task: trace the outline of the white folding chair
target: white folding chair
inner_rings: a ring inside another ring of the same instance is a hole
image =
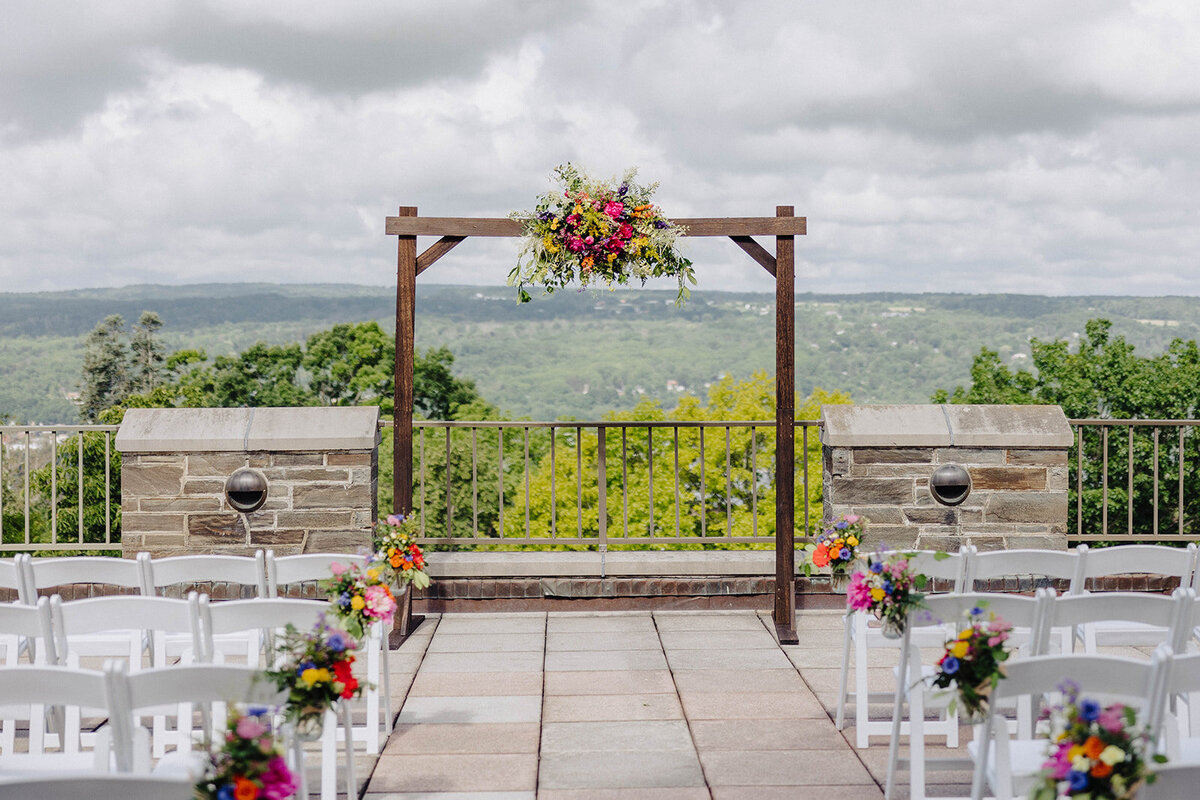
[[[229,702],[245,707],[261,706],[278,710],[286,704],[287,693],[279,690],[256,669],[244,666],[203,664],[147,670],[134,674],[126,673],[117,662],[106,670],[110,696],[115,698],[113,704],[127,711],[122,718],[113,720],[114,727],[137,726],[138,715],[159,712],[165,707],[173,708],[177,734],[169,743],[175,745],[175,752],[164,755],[153,768],[155,774],[185,776],[194,783],[205,760],[191,750],[197,734],[206,745],[222,735],[225,729]],[[302,747],[286,725],[278,724],[276,728],[289,755],[290,766],[300,779],[299,797],[308,797]],[[151,772],[150,751],[143,747],[135,747],[126,768],[138,773]],[[194,709],[200,705],[204,724],[198,732],[194,725]],[[131,741],[137,742],[140,737],[124,734]],[[277,724],[282,718],[279,713],[274,713]]]
[[[389,633],[382,623],[375,622],[368,631],[368,639],[363,644],[368,688],[362,694],[366,707],[366,720],[363,726],[356,726],[353,733],[355,740],[364,742],[368,754],[376,754],[380,751],[382,739],[390,735],[394,718],[390,702]],[[331,576],[330,567],[335,561],[346,566],[355,565],[365,569],[368,562],[367,556],[330,553],[307,554],[277,558],[269,549],[266,556],[268,594],[275,597],[288,586],[327,578]]]
[[[20,649],[15,643],[20,640],[35,644],[30,649],[35,664],[44,665],[47,661],[54,664],[54,647],[48,598],[40,598],[37,606],[0,604],[0,638],[11,640],[12,644],[5,650],[5,667],[13,667],[19,664]],[[0,752],[11,753],[15,744],[17,720],[6,714],[0,714]]]
[[[969,621],[968,614],[975,608],[982,608],[984,620],[993,614],[1012,625],[1038,629],[1045,604],[1052,594],[1040,591],[1036,598],[1013,594],[981,593],[946,594],[926,597],[926,608],[910,614],[900,645],[900,655],[896,678],[898,690],[894,699],[885,796],[891,797],[897,769],[906,764],[909,770],[910,799],[917,800],[926,797],[926,770],[961,768],[970,764],[963,758],[930,759],[925,756],[926,711],[937,709],[945,710],[954,696],[950,690],[935,689],[931,684],[936,670],[933,665],[923,663],[920,644],[914,640],[914,634],[921,629],[933,630],[940,639],[936,651],[939,656],[946,641],[954,636]],[[899,759],[899,742],[903,726],[905,700],[908,706],[909,759]],[[947,713],[950,720],[957,726],[957,713]],[[946,636],[946,626],[955,629]]]
[[[1070,632],[1081,629],[1088,632],[1083,635],[1084,652],[1094,655],[1097,651],[1096,626],[1104,625],[1116,630],[1122,624],[1138,630],[1141,644],[1163,644],[1172,645],[1175,641],[1191,593],[1191,589],[1182,589],[1171,596],[1133,592],[1108,592],[1062,596],[1048,606],[1037,649],[1039,653],[1049,654],[1052,631]]]
[[[72,584],[99,584],[134,590],[140,594],[150,594],[145,579],[144,563],[150,557],[145,553],[140,553],[133,559],[89,556],[36,558],[26,559],[22,568],[28,597],[36,597],[40,590]]]
[[[86,776],[29,778],[14,780],[0,780],[0,800],[191,800],[194,796],[195,786],[185,780],[152,776],[95,774]]]
[[[67,666],[77,666],[81,656],[121,657],[127,660],[131,671],[137,671],[143,667],[143,631],[148,632],[154,644],[152,665],[165,666],[170,656],[164,639],[169,635],[187,641],[188,645],[180,650],[179,657],[186,662],[197,658],[201,642],[198,626],[198,596],[193,591],[186,600],[136,595],[101,597],[65,602],[57,594],[50,599],[50,604],[57,662]]]
[[[218,656],[212,643],[214,637],[237,632],[250,632],[258,642],[266,641],[267,633],[281,634],[289,623],[299,631],[311,630],[330,609],[327,603],[319,601],[283,598],[268,598],[210,603],[202,596],[199,607],[201,621],[200,627],[206,661],[211,662]],[[322,738],[321,795],[332,799],[336,793],[336,734],[339,726],[333,712],[328,712]],[[348,703],[339,702],[342,720],[343,743],[348,785],[353,785],[353,727]],[[261,646],[256,646],[256,653],[261,651]]]
[[[0,715],[9,720],[28,720],[28,742],[25,752],[15,752],[16,741],[6,733],[0,740],[0,778],[83,772],[104,772],[109,770],[110,730],[106,724],[92,738],[96,746],[90,751],[82,733],[82,719],[86,717],[108,717],[108,705],[104,675],[101,671],[72,669],[57,666],[21,665],[3,669],[0,679]],[[47,732],[47,712],[52,707],[63,708],[58,733]]]
[[[19,553],[10,559],[0,559],[0,588],[12,591],[16,596],[12,604],[32,605],[34,601],[28,596],[22,563],[30,558],[27,554]],[[19,654],[30,647],[37,647],[31,641],[15,634],[11,635],[0,632],[0,653],[10,663],[14,663]]]
[[[856,744],[857,748],[868,748],[871,735],[881,736],[888,735],[891,729],[891,720],[870,720],[869,707],[871,702],[891,702],[894,696],[892,692],[870,692],[868,677],[868,653],[870,649],[898,647],[898,641],[883,637],[879,626],[871,624],[871,616],[864,612],[848,612],[845,618],[836,725],[838,730],[844,730],[846,702],[854,698]],[[916,551],[909,558],[910,565],[916,573],[948,583],[952,593],[962,592],[965,579],[965,555],[961,553],[938,553],[934,551]],[[957,723],[948,720],[931,726],[930,734],[945,734],[949,746],[957,746]],[[944,632],[933,629],[922,629],[913,633],[919,642],[931,642],[938,645]],[[853,666],[854,690],[849,693],[848,684],[851,662]],[[852,646],[854,653],[853,662],[850,658]]]
[[[1181,764],[1168,763],[1154,766],[1153,771],[1156,777],[1155,782],[1142,787],[1139,794],[1140,800],[1186,800],[1197,796],[1197,788],[1200,784],[1200,764]]]
[[[1200,653],[1174,655],[1166,681],[1166,705],[1161,708],[1164,718],[1162,729],[1163,751],[1171,764],[1200,765]]]
[[[1038,656],[1008,664],[1007,674],[993,692],[993,703],[1029,696],[1035,703],[1044,695],[1056,696],[1064,682],[1073,680],[1081,689],[1081,695],[1103,702],[1122,701],[1137,708],[1139,721],[1148,721],[1155,717],[1155,705],[1163,701],[1165,665],[1169,660],[1159,651],[1148,661],[1109,656],[1081,655]],[[972,800],[980,800],[989,785],[996,800],[1011,800],[1028,795],[1034,777],[1046,759],[1048,739],[1032,738],[1010,741],[1008,727],[994,714],[994,704],[986,722],[978,728],[979,736],[968,744],[968,751],[975,763],[972,788]]]
[[[1031,592],[1041,588],[1050,588],[1054,581],[1068,582],[1067,593],[1076,593],[1082,585],[1082,557],[1078,549],[1066,551],[1038,549],[1022,549],[982,551],[970,545],[967,549],[967,576],[964,591]],[[1025,645],[1033,634],[1031,630],[1020,627],[1013,630],[1012,637],[1016,644]],[[1061,641],[1058,646],[1063,653],[1071,650],[1070,631],[1059,631]],[[1005,587],[998,588],[991,584],[998,578],[1004,578]]]
[[[1178,580],[1180,588],[1187,588],[1191,583],[1197,555],[1196,544],[1188,544],[1186,548],[1135,544],[1100,548],[1078,547],[1083,565],[1078,593],[1088,591],[1088,581],[1098,578],[1137,574],[1150,574]],[[1161,626],[1140,623],[1116,617],[1109,620],[1098,620],[1078,629],[1076,634],[1083,640],[1086,652],[1095,652],[1096,646],[1124,646],[1154,645],[1164,640],[1166,632]]]

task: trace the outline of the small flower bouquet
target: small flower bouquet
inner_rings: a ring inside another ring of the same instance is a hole
[[[364,570],[354,563],[348,566],[335,562],[330,565],[332,577],[321,582],[329,597],[333,613],[348,633],[356,639],[364,639],[370,626],[376,621],[381,621],[386,625],[390,625],[397,607],[396,601],[389,587],[381,578],[384,568],[376,563],[369,563]]]
[[[865,530],[869,520],[862,516],[852,514],[841,516],[828,527],[823,532],[815,541],[805,546],[807,559],[802,567],[806,575],[811,575],[814,568],[829,567],[834,580],[849,573],[850,566],[858,556],[857,549],[865,535]]]
[[[520,303],[531,299],[524,287],[528,284],[541,284],[547,295],[576,279],[584,287],[595,280],[609,286],[628,283],[632,277],[644,282],[653,277],[675,276],[680,286],[676,304],[682,304],[690,294],[688,284],[696,284],[691,262],[676,251],[676,239],[686,231],[666,219],[651,199],[658,184],[641,185],[633,181],[637,170],[629,170],[618,183],[594,180],[568,163],[553,170],[560,188],[539,197],[535,211],[514,212],[511,217],[523,222],[523,248],[517,265],[508,276],[509,285],[518,285]]]
[[[1036,778],[1030,797],[1034,800],[1056,800],[1063,797],[1087,798],[1091,800],[1132,800],[1143,784],[1153,782],[1155,776],[1148,768],[1146,756],[1150,740],[1147,731],[1138,724],[1136,710],[1120,703],[1104,706],[1092,699],[1079,699],[1079,686],[1072,683],[1060,687],[1063,693],[1063,703],[1042,715],[1049,718],[1052,733],[1048,756]],[[1155,755],[1152,760],[1159,764],[1166,761],[1165,756]]]
[[[417,543],[419,532],[419,521],[413,515],[388,515],[384,521],[377,522],[374,528],[375,561],[385,565],[394,585],[401,588],[409,584],[418,589],[429,587],[430,579],[426,571],[423,551]]]
[[[340,699],[358,698],[364,688],[351,672],[358,643],[345,631],[330,626],[322,620],[311,631],[301,632],[289,625],[277,647],[280,658],[277,666],[265,673],[279,689],[288,691],[286,716],[294,722],[301,739],[319,738],[325,712]]]
[[[870,612],[883,622],[883,635],[890,638],[898,638],[903,633],[908,614],[920,606],[924,598],[922,591],[928,581],[926,575],[914,573],[910,567],[907,554],[881,549],[867,557],[866,568],[855,572],[851,578],[846,597],[848,608],[852,611]]]
[[[286,763],[264,712],[243,715],[231,714],[225,739],[220,748],[211,754],[205,775],[196,783],[196,797],[205,800],[285,800],[294,796],[298,787],[297,781]]]
[[[979,720],[988,712],[988,699],[992,691],[1005,674],[1003,664],[1010,656],[1006,645],[1012,628],[1010,624],[989,612],[987,619],[983,617],[984,609],[977,606],[967,611],[968,623],[956,638],[946,643],[945,652],[936,664],[937,668],[933,683],[934,687],[946,689],[957,688],[957,697],[951,701],[951,707],[960,702],[966,716]]]

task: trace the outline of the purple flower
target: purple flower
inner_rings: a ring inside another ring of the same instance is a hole
[[[1074,792],[1078,792],[1087,788],[1089,782],[1087,772],[1072,770],[1068,773],[1067,778],[1070,790]]]
[[[970,611],[970,616],[977,616],[982,615],[983,609],[975,605]]]
[[[664,220],[659,220],[654,223],[655,228],[659,229],[663,229],[669,226],[667,224]]]
[[[839,520],[838,522],[834,523],[834,528],[838,530],[843,530],[848,527],[848,523],[843,520]]]
[[[942,670],[945,674],[951,675],[955,674],[959,670],[960,664],[959,660],[953,656],[947,656],[942,662],[941,666]]]
[[[227,784],[219,788],[217,796],[218,800],[234,800],[235,797],[234,792],[234,784]]]
[[[328,638],[327,643],[330,650],[337,653],[344,652],[347,646],[346,644],[345,637],[339,633],[333,633]]]
[[[623,184],[619,187],[618,191],[618,195],[623,197],[627,194],[628,190],[628,186]]]
[[[851,557],[851,551],[847,547],[843,547],[839,552],[839,558],[843,560],[849,560]]]
[[[1099,703],[1092,699],[1083,699],[1080,704],[1080,715],[1082,719],[1088,722],[1095,721],[1099,716],[1102,709]]]
[[[870,571],[877,574],[881,572],[883,567],[882,562],[876,561],[872,561],[869,565]]]

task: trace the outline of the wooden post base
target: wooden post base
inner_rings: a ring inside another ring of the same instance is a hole
[[[396,649],[420,626],[425,619],[424,615],[412,615],[412,586],[407,584],[397,599],[397,609],[394,619],[393,628],[389,635],[389,649]]]

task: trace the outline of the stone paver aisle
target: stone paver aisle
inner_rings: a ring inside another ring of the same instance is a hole
[[[397,653],[395,670],[415,671],[398,724],[368,783],[368,800],[408,800],[437,797],[458,800],[585,800],[620,797],[731,800],[738,798],[880,798],[877,783],[833,723],[795,666],[795,648],[781,648],[761,616],[752,612],[637,612],[633,613],[467,614],[434,617]],[[808,640],[813,653],[840,648],[840,630],[821,619],[822,635]]]

